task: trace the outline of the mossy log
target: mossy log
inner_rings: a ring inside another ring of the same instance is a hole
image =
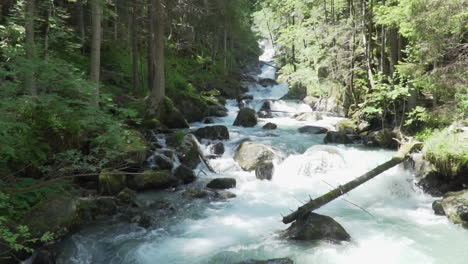
[[[330,202],[344,194],[354,189],[364,183],[370,180],[383,172],[395,166],[404,161],[407,157],[416,147],[421,146],[421,143],[410,140],[401,146],[398,152],[388,161],[376,167],[370,171],[355,179],[349,182],[344,185],[341,185],[333,190],[317,198],[306,203],[295,211],[287,216],[283,217],[283,223],[286,224],[290,223],[305,215],[310,212],[315,210]]]

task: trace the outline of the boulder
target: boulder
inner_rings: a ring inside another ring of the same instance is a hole
[[[263,111],[270,112],[271,110],[271,102],[272,101],[268,100],[264,102],[261,107],[259,111]]]
[[[216,155],[223,155],[225,151],[225,148],[223,143],[222,142],[218,142],[218,143],[211,145],[210,148],[211,152]]]
[[[253,95],[247,94],[244,94],[240,95],[237,99],[238,103],[239,102],[243,100],[251,100],[253,99]]]
[[[217,125],[213,126],[207,126],[199,129],[194,132],[195,136],[199,139],[221,140],[225,140],[229,139],[229,133],[227,127],[222,125]]]
[[[447,215],[450,221],[456,224],[461,224],[463,227],[468,228],[468,189],[457,192],[452,192],[448,193],[444,196],[442,200],[436,201],[433,204],[433,208],[436,214],[440,214]]]
[[[276,258],[278,259],[260,260],[252,260],[254,259],[239,262],[234,264],[294,264],[294,263],[291,259],[287,258]]]
[[[181,165],[175,169],[174,173],[174,177],[180,180],[185,184],[187,184],[195,181],[196,179],[195,172],[194,174],[193,170],[184,165]]]
[[[234,126],[253,127],[256,125],[257,125],[257,118],[255,110],[254,110],[250,108],[241,108],[233,124]]]
[[[344,132],[328,131],[325,138],[324,139],[324,143],[329,144],[329,143],[342,144],[351,144],[353,143],[353,139],[345,133]]]
[[[228,189],[236,187],[236,180],[233,178],[217,178],[212,180],[205,186],[212,189]]]
[[[120,191],[116,197],[116,199],[122,203],[133,205],[137,205],[137,194],[134,190],[127,188],[126,188],[121,191]]]
[[[235,198],[236,196],[235,194],[229,191],[223,190],[217,190],[215,195],[215,199],[216,198],[224,200]]]
[[[132,175],[129,180],[129,187],[133,189],[138,191],[152,189],[160,189],[169,187],[175,184],[175,180],[172,176],[170,171],[156,171],[148,170],[138,175]]]
[[[371,126],[369,122],[365,121],[361,121],[358,125],[357,128],[357,132],[360,133],[364,132],[369,130]]]
[[[127,153],[125,159],[130,161],[132,165],[139,166],[145,162],[148,155],[149,145],[147,141],[143,135],[139,131],[135,130],[127,130],[128,134],[126,139],[123,151]]]
[[[170,170],[173,168],[173,164],[172,159],[163,154],[154,154],[150,159],[150,161],[154,167],[152,169],[166,170]]]
[[[356,125],[352,120],[348,119],[342,119],[344,120],[340,120],[335,126],[336,130],[348,134],[355,134],[357,130],[357,126]]]
[[[262,78],[264,79],[260,79],[258,83],[262,86],[265,87],[271,86],[278,85],[278,82],[275,80],[268,78]]]
[[[374,147],[378,147],[392,149],[397,149],[398,147],[398,142],[393,139],[397,139],[399,138],[397,133],[389,129],[383,129],[381,130],[370,132],[364,143],[367,146]]]
[[[273,118],[273,113],[272,115],[271,111],[267,111],[263,110],[261,111],[260,111],[257,113],[259,118]]]
[[[182,195],[186,198],[191,199],[199,199],[208,197],[209,193],[210,192],[203,188],[199,188],[193,187],[195,188],[189,188],[184,191]]]
[[[273,123],[268,123],[266,124],[261,128],[267,130],[272,130],[277,129],[277,125]]]
[[[255,170],[261,162],[270,161],[273,159],[274,155],[273,151],[268,147],[260,143],[251,142],[247,141],[242,143],[237,150],[235,154],[234,159],[238,162],[242,169],[249,171]]]
[[[300,128],[297,130],[301,133],[308,134],[323,134],[328,132],[328,129],[322,127],[314,126],[305,126]]]
[[[203,123],[206,124],[211,124],[215,123],[215,121],[212,117],[208,117],[204,119]]]
[[[116,171],[111,171],[107,169],[103,169],[100,173],[98,178],[99,182],[99,190],[102,194],[109,195],[113,195],[118,193],[126,187],[126,176],[122,172]]]
[[[308,241],[315,240],[323,240],[335,242],[346,241],[350,241],[350,236],[342,226],[331,217],[318,214],[314,213],[308,213],[307,215],[297,220],[283,233],[283,237],[294,240]]]
[[[201,161],[200,160],[199,155],[200,153],[197,140],[193,135],[182,132],[176,132],[168,137],[167,140],[168,145],[176,149],[176,153],[178,157],[182,164],[190,168],[195,169]]]
[[[323,115],[321,113],[317,112],[306,112],[302,113],[296,114],[292,117],[298,121],[302,121],[313,122],[318,121],[323,119]]]
[[[205,198],[214,199],[220,199],[224,200],[234,198],[237,196],[233,193],[225,190],[215,190],[207,188],[193,187],[192,188],[186,189],[183,193],[182,195],[186,198],[191,199],[201,199]]]
[[[173,129],[182,128],[189,128],[189,125],[187,121],[181,113],[174,105],[172,101],[167,97],[166,96],[163,102],[163,106],[159,114],[159,120],[163,124],[169,128]]]
[[[266,162],[262,162],[256,167],[255,172],[256,178],[262,180],[271,180],[274,173],[274,166],[272,162],[270,161],[264,161]]]

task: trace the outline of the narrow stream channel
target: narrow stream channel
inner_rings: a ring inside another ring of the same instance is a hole
[[[217,124],[228,126],[231,139],[225,142],[226,151],[222,158],[211,160],[211,164],[219,174],[210,174],[200,165],[197,171],[204,170],[199,175],[201,182],[218,177],[234,177],[237,181],[237,188],[230,190],[238,196],[231,200],[219,201],[189,200],[182,199],[180,193],[168,191],[144,193],[139,197],[142,201],[154,199],[165,199],[173,203],[177,211],[176,215],[164,219],[156,226],[147,229],[116,219],[104,219],[88,226],[65,241],[58,263],[105,263],[182,264],[231,263],[249,259],[269,259],[279,257],[289,257],[298,264],[327,263],[394,263],[423,264],[436,263],[447,264],[468,263],[468,231],[452,224],[444,217],[435,215],[431,207],[434,198],[422,193],[414,184],[411,172],[399,167],[392,169],[348,194],[347,199],[365,208],[370,214],[340,199],[325,206],[316,212],[332,217],[344,226],[353,239],[350,243],[334,244],[325,242],[299,243],[279,239],[277,232],[288,227],[281,222],[281,214],[286,214],[295,209],[310,196],[315,197],[329,191],[334,186],[347,182],[390,158],[392,151],[365,148],[358,145],[323,145],[323,135],[300,134],[297,128],[307,125],[317,125],[331,128],[340,118],[328,117],[313,123],[292,119],[294,113],[313,111],[303,102],[278,100],[289,90],[285,83],[270,87],[252,86],[249,91],[255,98],[246,103],[257,111],[266,99],[273,100],[272,109],[277,111],[272,119],[261,119],[255,128],[245,128],[231,126],[238,112],[237,102],[233,100],[227,102],[229,113],[228,117],[215,119]],[[239,141],[246,138],[272,146],[276,150],[275,172],[271,181],[258,181],[253,172],[244,172],[233,159]],[[275,68],[264,65],[260,77],[275,77]],[[278,125],[277,130],[262,130],[261,126],[270,121]],[[261,59],[270,61],[273,52],[269,48]],[[203,127],[203,123],[193,123],[192,128]]]

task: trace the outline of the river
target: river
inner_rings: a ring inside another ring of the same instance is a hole
[[[164,191],[140,194],[139,199],[146,201],[164,198],[175,205],[177,213],[161,220],[157,225],[146,229],[115,218],[111,219],[102,219],[88,226],[64,241],[57,263],[106,263],[183,264],[230,263],[250,259],[265,259],[289,257],[298,264],[325,263],[358,263],[427,264],[434,263],[449,264],[468,263],[468,231],[447,221],[446,217],[435,215],[431,207],[434,198],[424,194],[415,186],[412,173],[399,166],[390,170],[350,192],[344,198],[366,209],[367,213],[340,198],[321,208],[318,213],[330,216],[343,225],[352,238],[351,242],[336,244],[325,242],[301,243],[283,240],[278,237],[278,232],[288,227],[281,222],[282,216],[295,209],[310,196],[316,197],[358,176],[391,157],[392,151],[365,148],[359,145],[323,145],[324,135],[299,134],[298,128],[305,125],[317,125],[331,128],[340,118],[328,117],[316,122],[297,121],[291,117],[295,113],[313,111],[303,102],[278,100],[289,90],[285,83],[266,88],[256,85],[250,86],[250,92],[254,97],[247,105],[258,110],[265,99],[273,99],[272,109],[277,111],[272,119],[261,119],[255,128],[245,128],[231,126],[238,112],[237,101],[231,100],[227,101],[228,117],[215,119],[216,124],[228,126],[231,139],[225,142],[226,152],[221,158],[211,160],[211,164],[219,174],[209,173],[201,164],[197,170],[201,182],[218,177],[234,177],[237,181],[237,187],[231,190],[238,197],[224,201],[186,200],[181,198],[180,192]],[[276,153],[275,172],[271,181],[256,180],[254,172],[244,172],[233,159],[239,141],[246,138],[273,146]],[[275,77],[275,68],[264,65],[260,77]],[[267,121],[279,125],[277,130],[265,130],[261,128]],[[273,52],[269,48],[261,59],[270,61]],[[192,123],[192,128],[206,126],[201,123]],[[204,151],[208,152],[208,148],[203,145]]]

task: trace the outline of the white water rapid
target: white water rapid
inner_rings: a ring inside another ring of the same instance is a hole
[[[311,196],[316,197],[330,190],[334,186],[345,183],[390,158],[392,151],[363,148],[357,145],[323,145],[323,135],[300,134],[296,129],[305,125],[317,125],[331,127],[340,118],[328,117],[314,123],[298,121],[292,118],[293,113],[313,111],[303,102],[277,100],[287,92],[287,84],[281,84],[267,88],[252,85],[250,92],[254,97],[247,105],[258,110],[265,99],[275,99],[271,108],[276,111],[272,119],[260,119],[260,123],[254,128],[245,128],[231,126],[238,112],[237,102],[228,100],[229,116],[216,119],[216,123],[229,127],[231,139],[225,142],[226,152],[221,158],[211,160],[211,164],[219,174],[199,173],[200,181],[218,177],[234,177],[237,181],[237,187],[231,190],[238,197],[224,201],[182,200],[179,194],[168,191],[144,193],[139,197],[143,200],[160,198],[168,200],[175,205],[177,214],[147,229],[116,219],[104,219],[85,228],[65,241],[58,263],[204,264],[231,263],[249,259],[267,259],[285,257],[293,259],[296,264],[352,263],[393,264],[468,264],[468,231],[448,222],[447,218],[433,214],[431,204],[434,199],[424,194],[414,185],[411,173],[399,167],[390,170],[350,192],[345,198],[365,208],[371,215],[340,199],[334,201],[321,208],[318,213],[330,216],[343,225],[352,238],[351,242],[336,244],[325,242],[301,243],[282,240],[278,238],[277,232],[288,227],[281,222],[281,214],[287,214]],[[276,149],[275,172],[271,181],[257,180],[253,172],[244,172],[232,158],[240,140],[246,138],[267,144]],[[276,73],[273,67],[264,65],[260,77],[273,78]],[[261,130],[266,121],[278,124],[278,130]],[[270,60],[274,53],[271,47],[261,59]],[[192,128],[203,127],[203,123],[193,123]],[[201,164],[198,171],[204,168]]]

